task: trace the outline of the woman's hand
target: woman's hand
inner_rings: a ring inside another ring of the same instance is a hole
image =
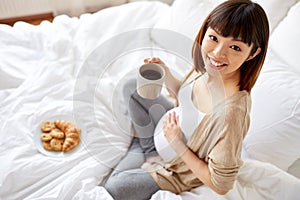
[[[166,117],[163,127],[163,131],[166,138],[171,145],[174,150],[179,154],[183,153],[187,148],[183,140],[184,138],[184,137],[179,124],[179,118],[174,111],[173,112],[169,112]]]
[[[146,58],[144,59],[144,63],[149,64],[147,63],[152,63],[160,65],[166,70],[168,69],[168,68],[164,62],[158,58],[156,57],[152,57],[154,58]]]

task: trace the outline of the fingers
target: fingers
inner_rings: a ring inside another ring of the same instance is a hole
[[[168,123],[171,124],[172,120],[172,114],[170,113],[168,113]]]
[[[168,115],[167,113],[166,118],[163,125],[163,133],[165,137],[170,143],[176,140],[182,140],[182,135],[179,123],[179,118],[176,113],[175,111],[171,112],[168,112]]]
[[[168,125],[170,124],[170,113],[167,113],[166,117],[164,121],[163,126],[164,132],[166,132],[169,127]]]
[[[144,63],[159,63],[160,61],[160,59],[156,57],[152,57],[154,58],[146,58],[144,59]]]
[[[179,117],[175,114],[177,113],[173,112],[173,116],[172,117],[175,124],[178,125],[179,119]]]
[[[175,111],[171,112],[170,112],[167,114],[165,122],[166,122],[171,125],[178,125],[179,120],[179,116],[177,116]]]
[[[177,125],[179,120],[179,116],[177,116],[175,111],[174,110],[171,114],[170,112],[170,122],[175,124],[176,125]]]

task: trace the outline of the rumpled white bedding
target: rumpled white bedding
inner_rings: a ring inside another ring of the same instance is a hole
[[[175,55],[169,55],[164,51],[151,48],[154,44],[150,37],[149,31],[163,14],[168,12],[169,6],[156,2],[144,2],[125,5],[106,9],[94,14],[82,15],[79,19],[62,16],[56,17],[53,23],[43,22],[39,27],[20,22],[11,27],[4,25],[0,25],[0,179],[0,199],[112,199],[103,187],[99,186],[112,169],[120,160],[125,153],[130,141],[130,129],[120,95],[121,82],[134,75],[134,70],[142,63],[143,58],[155,55],[166,57],[171,64],[178,60]],[[300,195],[300,180],[276,167],[270,164],[246,158],[244,165],[241,169],[234,189],[224,196],[219,196],[205,186],[177,195],[164,191],[158,191],[152,199],[286,199],[297,199]],[[40,121],[63,116],[71,117],[75,122],[82,124],[82,142],[75,152],[59,157],[42,155],[37,149],[35,139]],[[179,72],[186,70],[178,67],[174,69]],[[127,41],[124,45],[124,37]]]

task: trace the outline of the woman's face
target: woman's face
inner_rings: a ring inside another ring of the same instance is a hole
[[[221,36],[218,32],[213,29],[209,27],[206,32],[202,42],[202,54],[205,65],[206,71],[210,74],[215,74],[216,71],[223,78],[230,78],[235,77],[240,79],[240,68],[243,63],[252,57],[249,57],[252,47],[238,39],[231,37],[225,37]]]

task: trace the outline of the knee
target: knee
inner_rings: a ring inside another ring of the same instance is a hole
[[[123,93],[123,96],[126,103],[128,102],[132,95],[136,90],[136,79],[130,79],[125,83],[124,84],[122,89]]]
[[[105,185],[105,188],[108,192],[113,198],[115,200],[122,199],[122,194],[123,196],[122,191],[123,191],[122,186],[123,188],[122,184],[122,180],[121,180],[115,176],[111,176],[113,177],[110,177],[107,181]]]

